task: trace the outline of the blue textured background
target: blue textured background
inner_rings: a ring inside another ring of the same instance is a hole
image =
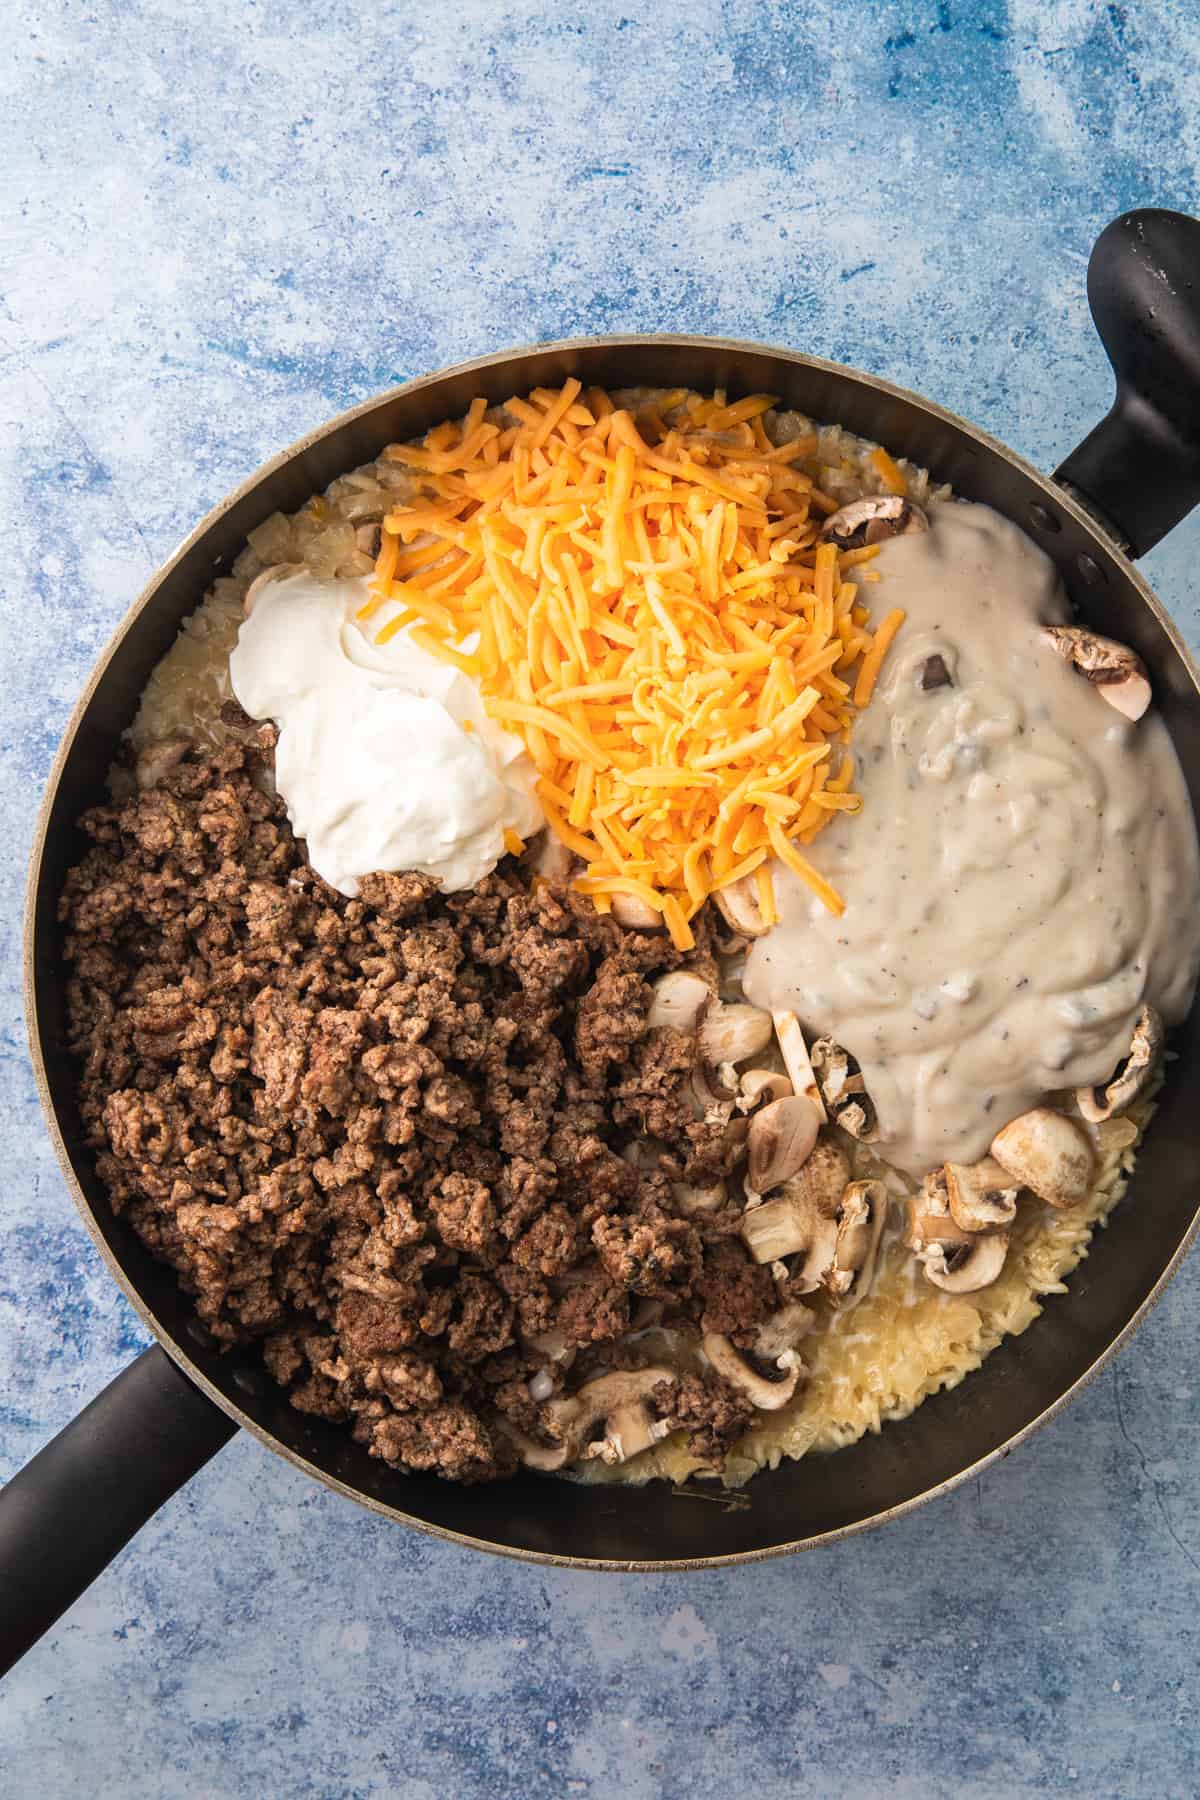
[[[346,0],[10,0],[0,76],[0,811],[7,852],[0,861],[0,1476],[12,1471],[129,1359],[143,1338],[77,1222],[43,1137],[20,1025],[18,919],[26,841],[55,741],[92,659],[137,589],[199,515],[270,452],[329,414],[404,376],[517,342],[584,331],[671,329],[764,338],[855,363],[926,391],[1049,467],[1107,408],[1111,380],[1088,323],[1083,288],[1089,242],[1110,216],[1135,203],[1198,207],[1200,41],[1195,0],[906,0],[901,4],[668,0],[361,6]],[[0,1794],[16,1796],[606,1796],[815,1794],[825,1796],[1194,1795],[1200,1451],[1192,1334],[1200,1277],[1194,1257],[1144,1331],[1066,1416],[982,1481],[887,1531],[791,1562],[691,1577],[599,1577],[499,1563],[391,1528],[307,1482],[251,1442],[237,1442],[152,1524],[0,1691]],[[1200,530],[1189,524],[1148,561],[1151,579],[1200,638]]]

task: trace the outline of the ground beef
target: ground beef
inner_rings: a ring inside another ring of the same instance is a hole
[[[551,1441],[555,1430],[529,1395],[529,1375],[549,1366],[556,1395],[568,1383],[572,1351],[586,1370],[636,1365],[638,1346],[619,1344],[637,1308],[652,1303],[682,1328],[726,1331],[745,1341],[778,1303],[769,1277],[750,1263],[726,1221],[678,1217],[665,1174],[640,1172],[620,1151],[635,1136],[654,1134],[673,1178],[710,1179],[732,1165],[722,1124],[696,1120],[690,1038],[645,1027],[653,977],[684,962],[710,974],[708,943],[682,959],[664,935],[631,933],[551,882],[533,884],[511,858],[472,892],[444,896],[422,875],[374,874],[351,901],[321,882],[256,773],[271,738],[166,765],[159,784],[83,817],[91,848],[69,876],[62,899],[70,1032],[85,1127],[114,1208],[175,1271],[220,1344],[259,1342],[266,1367],[300,1409],[343,1423],[375,1454],[398,1466],[470,1481],[507,1475],[518,1465],[514,1434]],[[750,1409],[719,1378],[688,1377],[659,1407],[714,1466],[747,1424]],[[530,1341],[552,1337],[557,1361]]]
[[[749,1400],[720,1378],[710,1376],[706,1381],[689,1376],[663,1394],[663,1410],[673,1428],[686,1430],[689,1437],[689,1447],[700,1460],[715,1468],[720,1468],[728,1452],[747,1429],[754,1416],[754,1409]]]

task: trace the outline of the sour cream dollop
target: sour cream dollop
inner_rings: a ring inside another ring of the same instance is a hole
[[[404,630],[380,646],[357,625],[354,615],[367,599],[369,579],[326,581],[303,572],[267,583],[241,628],[229,665],[233,691],[247,714],[278,725],[274,778],[296,834],[306,841],[311,866],[332,886],[350,897],[358,893],[361,876],[374,872],[418,871],[437,878],[446,892],[471,888],[493,870],[504,852],[506,829],[528,840],[545,822],[535,791],[536,770],[520,741],[490,721],[475,683],[414,645]],[[389,615],[380,611],[369,623],[374,634]]]

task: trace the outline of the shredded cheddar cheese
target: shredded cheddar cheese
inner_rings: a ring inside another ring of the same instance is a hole
[[[801,852],[839,811],[859,811],[848,745],[855,712],[867,704],[903,614],[893,610],[873,633],[850,570],[875,554],[818,542],[821,523],[837,505],[796,464],[816,448],[813,438],[774,445],[762,424],[772,396],[739,400],[675,391],[633,413],[570,380],[493,410],[477,399],[463,419],[384,453],[411,473],[417,494],[386,517],[365,620],[389,602],[396,609],[377,632],[378,642],[407,627],[414,642],[476,680],[491,718],[520,735],[539,773],[538,790],[550,829],[587,865],[576,884],[604,912],[623,894],[656,912],[681,949],[694,942],[689,922],[712,892],[751,876],[764,919],[778,917],[770,863],[783,862],[835,913],[842,901]],[[876,466],[887,486],[905,478],[890,458],[877,451]]]

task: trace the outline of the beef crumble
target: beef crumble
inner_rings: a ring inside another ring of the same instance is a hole
[[[207,760],[184,756],[151,789],[90,811],[80,823],[92,844],[64,888],[69,1025],[85,1128],[114,1208],[173,1269],[219,1343],[259,1342],[266,1367],[298,1408],[341,1422],[389,1464],[468,1481],[505,1476],[517,1466],[519,1441],[555,1444],[561,1428],[529,1391],[534,1373],[557,1395],[605,1369],[637,1367],[637,1345],[621,1344],[639,1307],[670,1325],[728,1332],[745,1345],[778,1302],[770,1279],[745,1256],[734,1206],[690,1219],[675,1206],[673,1182],[711,1180],[731,1165],[720,1121],[697,1120],[689,1089],[693,1043],[673,1030],[646,1028],[652,978],[681,963],[711,971],[707,941],[683,958],[663,936],[631,932],[507,858],[476,890],[444,896],[422,875],[374,874],[347,900],[312,872],[279,804],[254,780],[259,749],[233,744]],[[751,1417],[745,1401],[711,1371],[657,1387],[652,1408],[715,1467]],[[648,1131],[662,1142],[660,1165],[647,1173],[619,1152]]]

